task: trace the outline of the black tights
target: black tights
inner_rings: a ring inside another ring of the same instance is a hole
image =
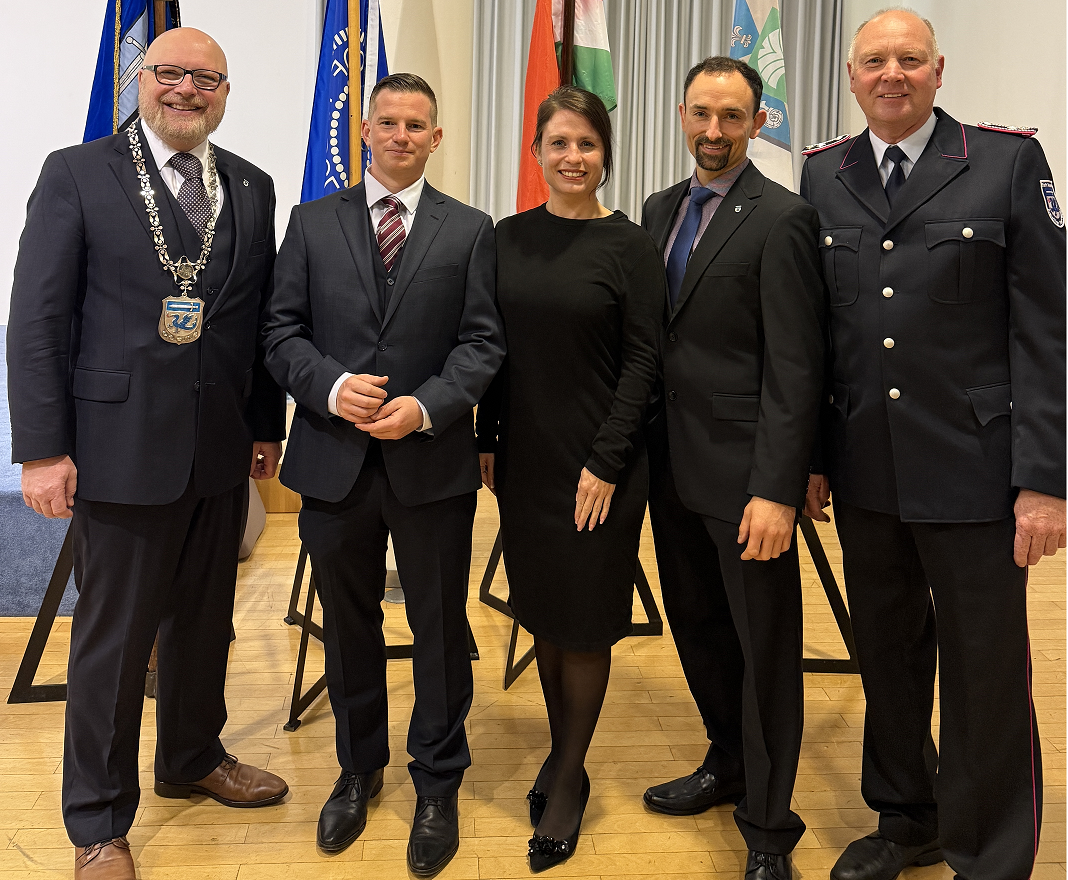
[[[585,758],[596,727],[608,684],[611,664],[611,649],[594,652],[567,651],[535,636],[534,640],[539,675],[546,705],[552,742],[550,755],[538,780],[538,788],[550,797],[536,833],[560,840],[572,835],[581,818],[581,796]]]

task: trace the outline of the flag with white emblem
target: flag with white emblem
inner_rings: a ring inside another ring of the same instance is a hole
[[[768,115],[758,137],[749,144],[748,155],[764,175],[789,189],[794,190],[789,110],[787,104],[786,66],[781,27],[779,0],[735,0],[735,10],[729,50],[730,57],[745,61],[760,74],[763,84],[761,108]]]
[[[165,20],[157,23],[154,3],[143,0],[107,0],[102,34],[83,138],[85,142],[116,133],[128,127],[138,116],[138,76],[149,44],[159,32],[181,25],[177,0],[169,0],[164,4]]]
[[[376,83],[388,73],[378,0],[360,0],[359,43],[359,67],[350,71],[350,29],[348,0],[327,0],[313,103],[301,198],[301,203],[317,199],[358,182],[371,159],[366,147],[362,147],[362,167],[353,174],[350,132],[350,112],[360,113],[360,118],[366,117],[370,93]],[[355,111],[351,106],[350,83],[357,92],[360,82],[363,88]]]

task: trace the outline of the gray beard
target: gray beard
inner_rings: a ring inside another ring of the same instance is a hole
[[[194,140],[199,145],[220,126],[225,108],[225,100],[216,106],[215,111],[210,111],[189,124],[181,125],[174,125],[165,118],[162,105],[158,101],[154,102],[139,99],[139,113],[145,125],[164,142],[171,144],[177,141]]]

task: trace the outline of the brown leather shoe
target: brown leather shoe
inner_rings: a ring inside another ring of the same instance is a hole
[[[266,806],[280,802],[289,791],[286,781],[270,772],[239,763],[233,755],[227,755],[214,771],[199,781],[183,784],[170,783],[156,780],[154,790],[157,795],[168,798],[188,798],[193,792],[205,795],[227,806],[245,808]]]
[[[75,863],[74,876],[75,880],[137,880],[129,845],[125,837],[121,837],[96,843],[86,847],[75,847]]]

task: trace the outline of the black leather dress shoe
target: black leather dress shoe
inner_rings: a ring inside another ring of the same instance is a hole
[[[937,840],[923,845],[911,846],[896,843],[885,838],[878,831],[852,842],[838,859],[830,873],[831,880],[893,880],[906,866],[929,866],[943,861],[943,855]]]
[[[457,795],[446,797],[431,797],[417,796],[415,815],[407,849],[407,863],[410,871],[418,877],[432,877],[446,866],[458,850],[459,843]]]
[[[700,813],[720,803],[729,802],[737,803],[745,795],[745,786],[743,778],[721,779],[701,766],[691,775],[648,788],[643,798],[647,806],[655,811],[671,815],[691,815]]]
[[[380,792],[383,782],[383,771],[380,769],[368,774],[359,774],[343,771],[338,779],[330,796],[321,811],[317,828],[317,844],[322,851],[332,854],[340,853],[359,837],[366,825],[368,801]]]
[[[790,857],[786,855],[749,851],[744,878],[748,880],[792,880],[792,869]]]

